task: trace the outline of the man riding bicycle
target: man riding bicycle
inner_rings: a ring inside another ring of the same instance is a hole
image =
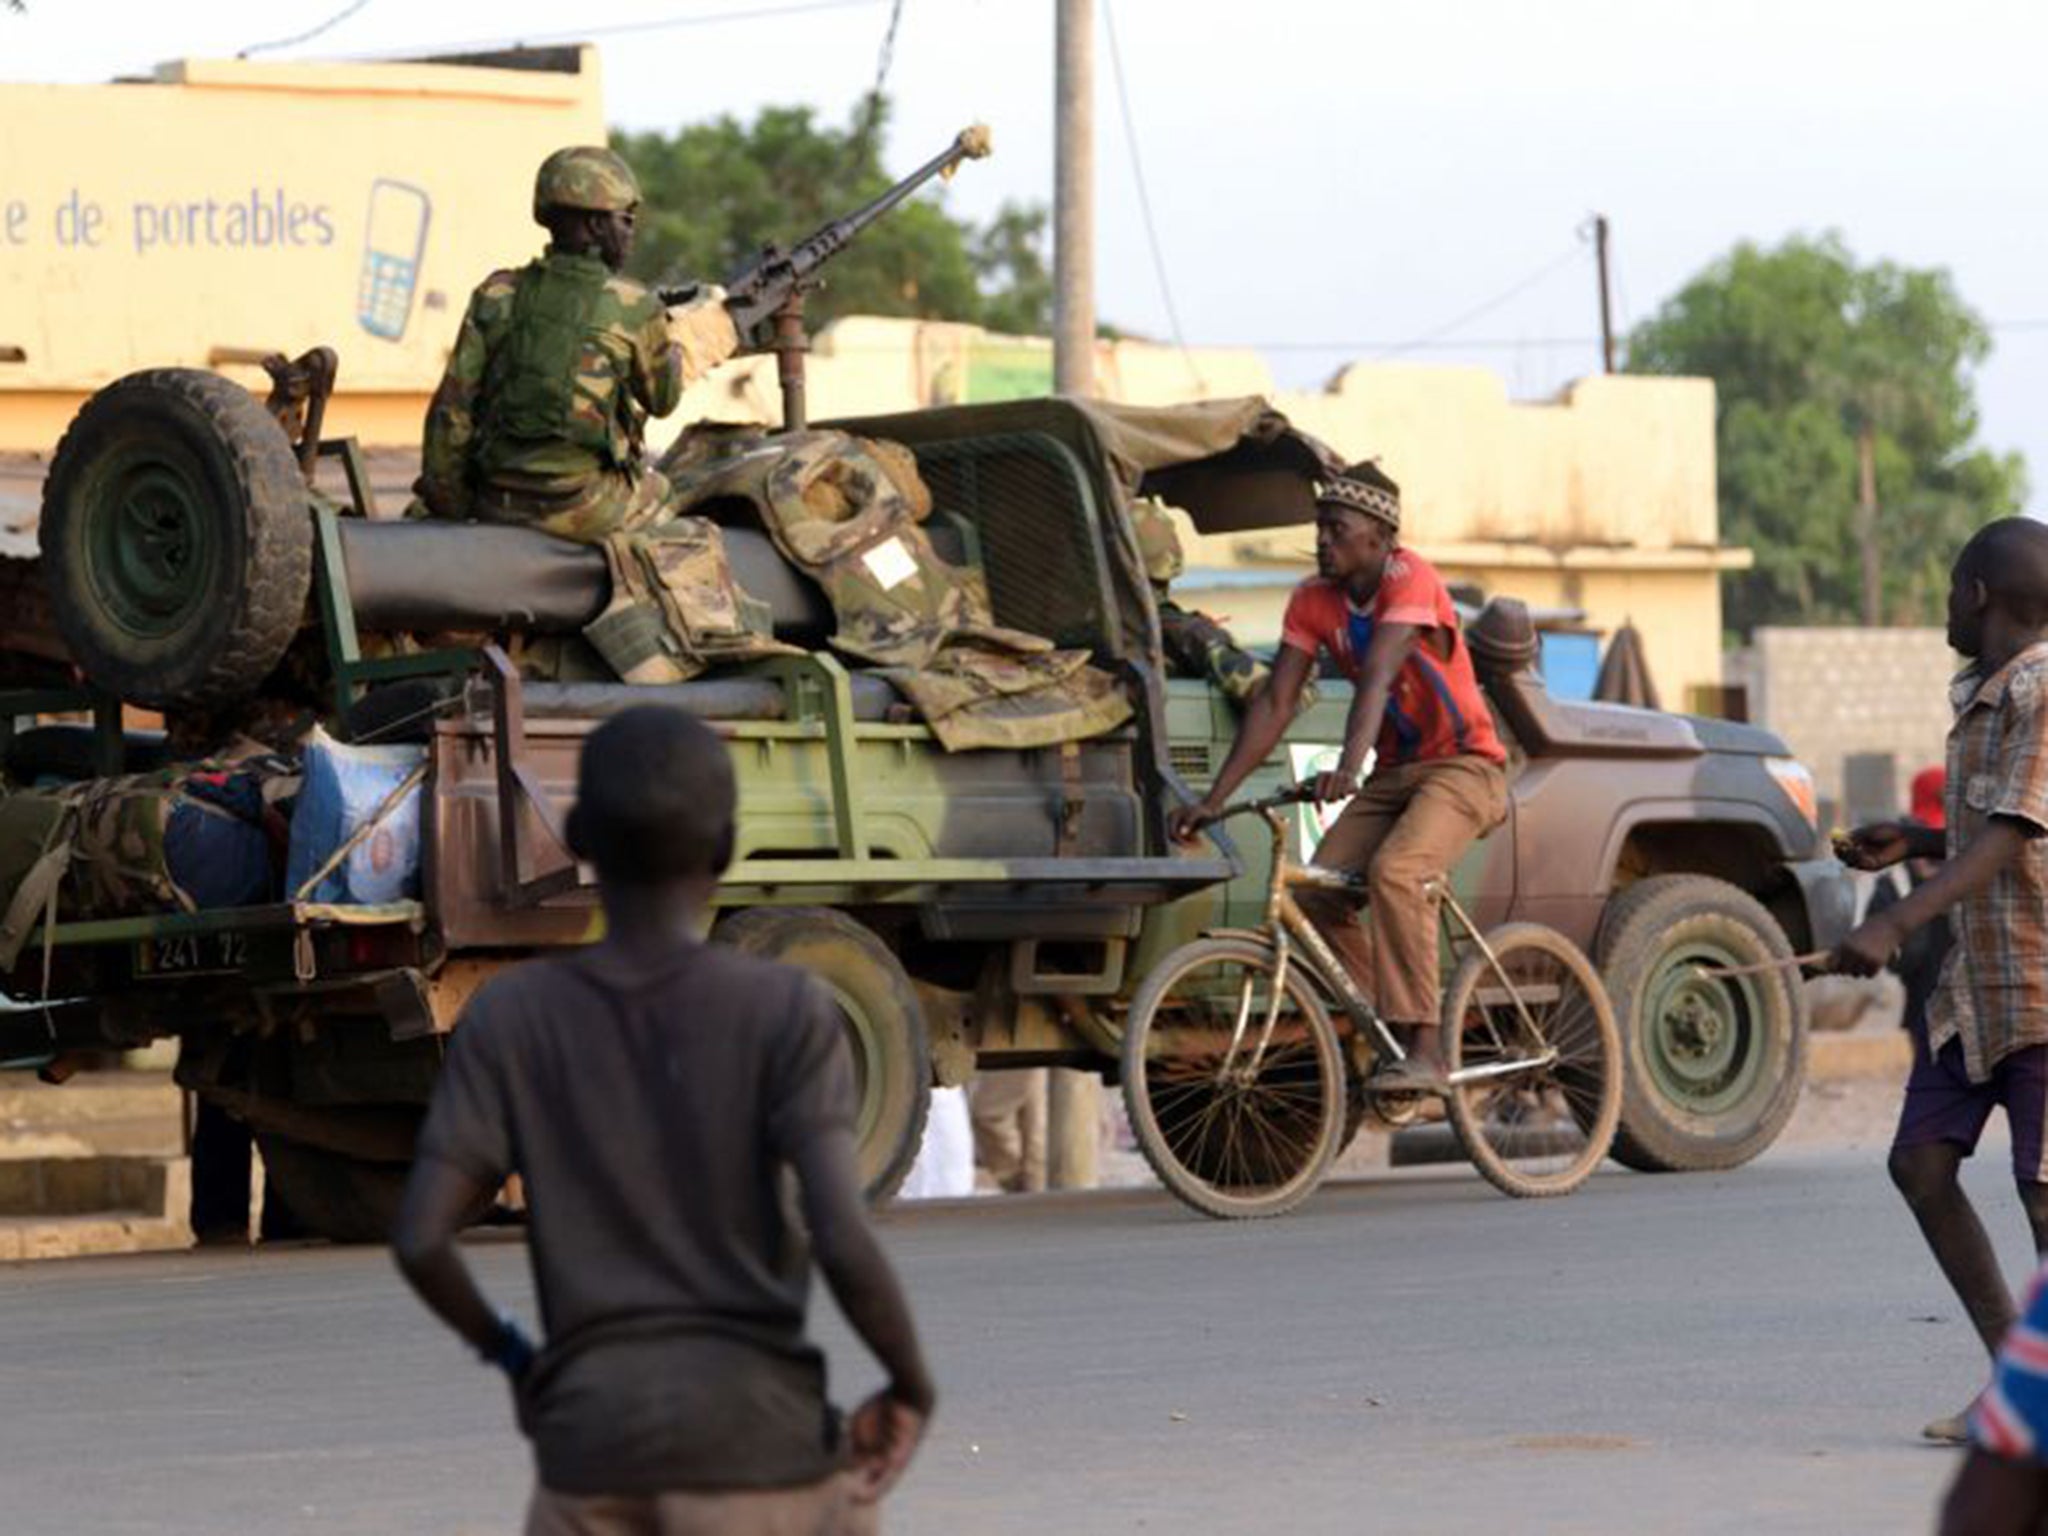
[[[1297,898],[1408,1052],[1402,1061],[1383,1064],[1372,1083],[1384,1091],[1441,1091],[1446,1087],[1439,1017],[1437,885],[1469,846],[1505,819],[1507,757],[1479,687],[1449,594],[1432,565],[1398,544],[1400,504],[1397,484],[1368,460],[1319,485],[1317,492],[1317,575],[1302,582],[1291,596],[1270,683],[1247,706],[1226,759],[1203,801],[1172,813],[1173,836],[1189,841],[1276,746],[1294,715],[1320,652],[1327,651],[1355,688],[1339,764],[1313,780],[1316,801],[1350,800],[1313,853],[1317,866],[1365,875],[1375,930],[1369,939],[1354,902],[1337,892],[1302,890]],[[1369,753],[1373,772],[1360,783]]]

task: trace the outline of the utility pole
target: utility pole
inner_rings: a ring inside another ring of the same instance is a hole
[[[1055,110],[1056,131],[1054,207],[1054,389],[1061,396],[1093,395],[1095,334],[1093,200],[1093,0],[1057,0]]]
[[[1593,221],[1598,280],[1603,372],[1609,374],[1615,373],[1615,354],[1610,291],[1609,246],[1609,222],[1604,214],[1595,214]]]
[[[1093,77],[1094,0],[1057,0],[1056,24],[1053,355],[1055,392],[1063,397],[1095,394],[1094,364]],[[1047,1101],[1048,1181],[1052,1188],[1090,1188],[1098,1182],[1100,1081],[1089,1073],[1056,1067],[1049,1072]]]

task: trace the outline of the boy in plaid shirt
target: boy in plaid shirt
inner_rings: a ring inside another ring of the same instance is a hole
[[[2014,517],[1987,524],[1968,542],[1952,566],[1947,621],[1948,643],[1972,662],[1950,686],[1955,721],[1948,738],[1945,831],[1890,822],[1858,828],[1849,838],[1844,861],[1874,871],[1910,858],[1946,859],[1939,871],[1895,905],[1869,917],[1841,943],[1834,966],[1851,975],[1874,975],[1914,929],[1949,911],[1955,942],[1928,1007],[1925,1028],[1914,1032],[1915,1056],[1888,1168],[1987,1351],[1995,1355],[2016,1313],[1987,1234],[1958,1180],[1960,1162],[1972,1153],[1994,1108],[2003,1108],[2011,1128],[2014,1175],[2038,1254],[2048,1259],[2048,525]],[[1926,1438],[1960,1445],[1967,1435],[1963,1414],[1928,1423]]]

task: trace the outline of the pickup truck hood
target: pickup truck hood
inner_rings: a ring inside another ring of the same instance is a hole
[[[1687,717],[1687,721],[1693,728],[1704,751],[1770,757],[1786,757],[1791,755],[1788,745],[1776,734],[1759,726],[1710,718]]]

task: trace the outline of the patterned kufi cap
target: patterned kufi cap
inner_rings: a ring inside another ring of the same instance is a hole
[[[1316,489],[1316,502],[1336,505],[1361,512],[1383,522],[1391,529],[1398,532],[1402,523],[1398,492],[1374,481],[1386,478],[1369,460],[1319,482]],[[1369,470],[1374,479],[1364,477]]]

